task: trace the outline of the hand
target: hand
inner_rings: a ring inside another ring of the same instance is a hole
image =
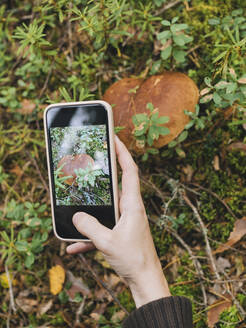
[[[140,187],[138,173],[138,169],[130,154],[124,144],[116,136],[115,140],[117,157],[122,170],[122,193],[120,199],[119,205],[121,216],[115,227],[111,230],[99,223],[97,219],[85,213],[81,212],[76,213],[73,217],[73,222],[77,230],[90,239],[93,243],[83,242],[76,243],[67,247],[67,252],[73,254],[93,249],[93,245],[103,253],[106,259],[115,271],[128,282],[130,288],[137,307],[152,301],[163,297],[170,296],[170,294],[166,280],[162,271],[161,265],[154,246],[145,210],[140,193]]]

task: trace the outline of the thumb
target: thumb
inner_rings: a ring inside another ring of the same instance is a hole
[[[84,235],[90,239],[96,247],[97,248],[103,252],[107,252],[108,250],[108,242],[110,239],[112,232],[111,230],[100,223],[99,222],[96,218],[86,213],[82,212],[77,212],[73,217],[73,223],[77,230]]]

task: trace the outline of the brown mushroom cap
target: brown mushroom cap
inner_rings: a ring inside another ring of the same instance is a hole
[[[117,104],[113,109],[115,126],[125,126],[127,127],[118,134],[121,139],[129,149],[142,152],[136,145],[135,139],[132,133],[134,128],[131,117],[137,113],[150,113],[146,107],[147,103],[152,103],[154,107],[159,109],[159,116],[169,116],[169,122],[163,126],[169,127],[170,134],[164,136],[160,136],[159,139],[154,142],[154,146],[158,148],[162,147],[174,139],[181,133],[188,122],[190,118],[184,113],[184,109],[195,113],[195,105],[197,104],[199,93],[198,89],[194,82],[185,74],[176,72],[166,72],[162,74],[150,77],[145,81],[133,79],[124,79],[113,84],[106,92],[103,99],[111,104]],[[136,85],[140,84],[139,88],[134,96],[128,93],[129,89],[134,88],[134,81]]]
[[[63,164],[63,166],[59,175],[59,177],[69,176],[73,176],[73,178],[70,178],[64,181],[66,183],[70,185],[72,185],[76,177],[74,170],[80,168],[84,169],[89,165],[91,164],[92,166],[94,165],[94,161],[92,157],[88,155],[83,153],[84,154],[79,154],[74,156],[72,155],[65,155],[59,162],[57,167],[60,168]]]
[[[169,122],[164,125],[169,128],[170,132],[168,135],[160,136],[159,139],[154,142],[154,147],[160,148],[167,144],[178,136],[183,131],[185,126],[189,121],[189,117],[184,112],[185,109],[191,112],[195,112],[195,107],[198,101],[199,91],[195,84],[187,75],[176,72],[166,72],[163,74],[150,77],[142,84],[135,97],[135,105],[137,113],[141,113],[146,112],[146,107],[147,103],[152,103],[154,107],[159,109],[159,116],[169,116]]]
[[[111,105],[113,110],[114,118],[114,123],[115,127],[120,126],[125,126],[125,128],[118,133],[119,138],[129,147],[130,146],[130,142],[134,143],[134,139],[132,138],[132,131],[134,127],[131,117],[136,114],[134,107],[134,100],[136,93],[130,91],[136,88],[138,91],[137,87],[140,86],[143,81],[142,79],[130,78],[125,78],[116,82],[109,87],[104,94],[103,99]],[[129,136],[131,136],[131,140],[130,141]]]

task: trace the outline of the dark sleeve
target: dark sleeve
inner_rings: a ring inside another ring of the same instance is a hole
[[[185,297],[177,296],[171,296],[156,300],[142,306],[131,313],[128,318],[125,319],[123,323],[122,328],[192,328],[192,309],[190,300]]]

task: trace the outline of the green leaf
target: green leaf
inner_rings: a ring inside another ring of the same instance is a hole
[[[183,46],[185,44],[185,40],[184,39],[183,34],[178,34],[180,35],[174,35],[173,38],[174,43],[178,45],[179,46]]]
[[[232,93],[232,92],[236,91],[237,87],[237,83],[234,82],[228,83],[226,90],[227,95],[228,93]]]
[[[147,152],[153,155],[155,155],[159,154],[159,150],[155,148],[151,148],[147,149]]]
[[[185,61],[186,52],[182,50],[180,50],[174,49],[173,54],[174,57],[176,61],[181,63]]]
[[[142,156],[141,160],[142,158],[142,161],[147,161],[148,157],[149,157],[148,153],[146,153]]]
[[[210,18],[212,19],[208,19],[208,23],[211,25],[219,25],[220,23],[220,19],[218,18]]]
[[[146,122],[148,121],[148,117],[147,114],[137,114],[132,117],[132,122],[133,120],[134,125],[139,125],[141,123]]]
[[[157,126],[156,128],[160,135],[165,136],[163,135],[168,135],[170,132],[170,130],[166,127],[161,126]]]
[[[158,121],[159,112],[155,112],[154,115],[153,113],[150,119],[151,122],[155,123],[159,122]]]
[[[28,251],[29,247],[29,245],[27,241],[17,241],[15,244],[16,249],[20,252],[24,252]]]
[[[163,20],[162,19],[161,24],[165,26],[169,26],[172,24],[167,20]]]
[[[161,41],[164,41],[171,37],[171,35],[170,31],[162,31],[164,32],[160,32],[157,36],[157,39]]]
[[[211,82],[211,78],[207,77],[205,77],[204,80],[205,84],[209,87],[212,88]]]
[[[146,108],[148,109],[152,112],[154,109],[154,105],[151,103],[147,103]]]
[[[159,127],[154,126],[150,126],[149,130],[148,135],[150,135],[150,136],[153,140],[157,140],[159,137]]]
[[[180,148],[175,148],[175,150],[178,155],[178,156],[183,158],[187,156],[186,155],[184,151]]]
[[[187,137],[188,135],[188,131],[184,131],[179,135],[178,140],[179,144],[180,143],[184,141]]]
[[[31,253],[27,255],[25,259],[25,266],[28,268],[30,268],[34,262],[35,260],[34,254],[32,253]]]
[[[141,136],[145,134],[148,128],[148,124],[146,123],[141,123],[141,124],[135,127],[134,134],[136,137]]]
[[[228,51],[224,51],[218,55],[213,61],[213,63],[215,63],[221,59],[226,56],[227,52]]]
[[[177,141],[174,140],[168,143],[168,148],[172,148],[176,146],[177,145]]]
[[[157,123],[160,124],[165,124],[169,122],[170,120],[170,118],[166,116],[161,116],[160,118],[159,116]]]
[[[216,91],[213,95],[213,99],[215,103],[216,104],[220,104],[222,100],[222,99],[218,93]]]
[[[188,28],[188,25],[186,24],[175,24],[171,26],[170,30],[174,33],[179,31],[184,30]]]
[[[161,58],[164,60],[165,60],[170,57],[172,50],[172,46],[168,46],[166,49],[162,50],[161,54]]]
[[[177,16],[173,18],[171,22],[173,24],[177,22],[179,18],[178,16]]]

